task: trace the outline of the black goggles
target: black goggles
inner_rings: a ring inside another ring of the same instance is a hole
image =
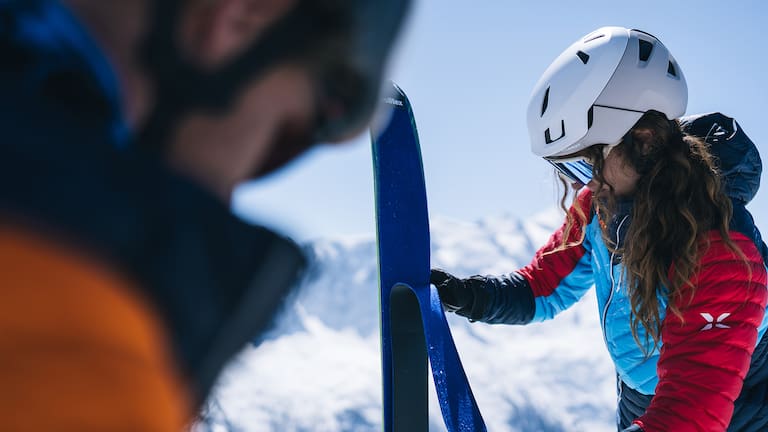
[[[158,92],[155,110],[139,139],[146,148],[162,149],[175,123],[185,111],[195,108],[204,108],[212,112],[228,108],[247,84],[274,65],[287,60],[305,62],[315,72],[318,101],[317,120],[312,135],[316,141],[336,141],[347,138],[365,127],[375,108],[386,62],[411,4],[411,0],[302,0],[288,13],[264,32],[257,42],[232,61],[213,71],[202,69],[182,55],[177,44],[177,31],[184,4],[183,0],[154,1],[153,18],[149,32],[142,44],[142,62],[152,74]]]
[[[358,0],[344,3],[350,10],[349,31],[342,43],[344,48],[341,53],[334,58],[319,59],[325,65],[318,75],[318,116],[315,132],[315,140],[327,142],[348,138],[354,133],[359,132],[366,126],[376,108],[385,66],[395,40],[403,24],[406,14],[410,7],[411,0]]]

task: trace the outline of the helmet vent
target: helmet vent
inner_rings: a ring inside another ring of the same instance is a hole
[[[578,51],[576,55],[580,58],[584,65],[588,63],[590,56],[586,53],[582,51]]]
[[[639,43],[639,60],[642,62],[647,62],[650,57],[651,53],[653,49],[653,43],[642,39],[638,39]]]
[[[594,111],[593,113],[594,106],[591,106],[588,111],[587,114],[587,128],[589,129],[592,127],[593,123],[594,115]]]
[[[548,127],[545,131],[545,140],[546,144],[550,144],[564,137],[565,135],[565,131],[564,120],[561,120],[561,127],[562,131],[561,135],[553,140],[554,139],[551,139],[550,129]]]
[[[541,111],[541,116],[543,116],[547,109],[548,105],[548,100],[550,89],[550,87],[548,87],[545,92],[542,104]]]
[[[587,43],[603,37],[605,36],[605,35],[601,33],[596,35],[595,35],[584,40],[583,43]]]
[[[674,77],[678,77],[677,71],[675,66],[673,62],[671,60],[668,64],[668,68],[667,73],[672,76]]]

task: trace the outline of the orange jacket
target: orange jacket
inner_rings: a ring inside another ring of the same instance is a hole
[[[191,409],[187,385],[174,366],[165,330],[155,313],[130,282],[86,256],[27,232],[11,231],[6,224],[0,230],[0,284],[3,294],[0,304],[0,371],[3,390],[0,394],[0,416],[3,420],[3,430],[24,431],[179,431],[189,421]]]

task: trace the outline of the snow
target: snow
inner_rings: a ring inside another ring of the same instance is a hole
[[[279,317],[274,329],[256,346],[247,347],[226,369],[208,403],[203,419],[194,426],[193,431],[379,431],[382,427],[377,265],[374,235],[320,240],[305,246],[312,259],[309,277]],[[594,292],[589,292],[581,302],[552,321],[524,326],[475,324],[449,313],[448,319],[463,364],[489,431],[540,432],[587,430],[594,432],[615,431],[615,379],[612,365],[602,341]],[[432,264],[460,276],[507,273],[527,263],[533,254],[561,222],[562,215],[554,209],[523,222],[504,215],[470,223],[441,218],[431,220]],[[430,380],[430,431],[445,431],[435,394]]]

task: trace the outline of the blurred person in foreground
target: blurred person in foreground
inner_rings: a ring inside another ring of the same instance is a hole
[[[3,430],[108,430],[177,431],[189,425],[226,362],[247,343],[265,331],[301,272],[305,261],[296,244],[262,227],[248,225],[232,215],[228,204],[236,184],[269,174],[319,142],[340,142],[362,131],[371,116],[386,61],[406,14],[410,0],[385,1],[297,0],[13,0],[0,2],[0,173],[4,185],[0,190],[0,372]]]

